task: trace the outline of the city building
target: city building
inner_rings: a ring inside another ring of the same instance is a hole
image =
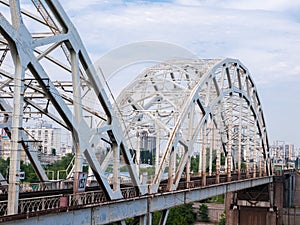
[[[295,166],[295,162],[297,158],[296,147],[292,144],[286,144],[285,141],[276,141],[270,147],[271,157],[275,168],[287,169],[294,168]]]
[[[41,152],[42,154],[47,155],[60,155],[61,153],[61,129],[52,127],[52,124],[46,123],[45,121],[41,121],[43,122],[36,124],[34,128],[29,127],[25,129],[28,135],[28,139],[32,142],[33,146]]]
[[[9,138],[4,130],[5,129],[0,129],[1,133],[0,140],[0,157],[6,160],[7,158],[11,157],[11,143],[10,138]],[[27,160],[25,152],[21,152],[21,160],[25,162]]]
[[[5,160],[10,157],[10,153],[11,145],[10,139],[6,135],[2,134],[0,138],[0,154],[1,158],[5,159]]]
[[[285,158],[291,161],[294,161],[295,159],[295,146],[292,144],[286,144],[285,147]]]

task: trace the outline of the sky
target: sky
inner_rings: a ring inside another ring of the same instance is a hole
[[[251,0],[155,0],[151,1],[139,0],[70,0],[61,2],[67,13],[76,27],[86,47],[89,54],[94,62],[102,56],[116,48],[136,42],[151,41],[160,41],[176,45],[188,50],[200,58],[237,58],[248,68],[257,87],[259,96],[262,104],[270,143],[280,141],[300,147],[300,135],[298,131],[300,127],[300,98],[299,94],[300,80],[300,0]]]

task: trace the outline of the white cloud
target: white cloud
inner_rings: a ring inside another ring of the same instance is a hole
[[[61,2],[67,10],[72,10],[80,12],[82,10],[91,9],[94,7],[98,8],[100,7],[102,8],[109,7],[109,8],[114,5],[123,4],[123,1],[121,0],[90,0],[87,2],[88,1],[77,0],[74,0],[70,1],[63,1]]]
[[[225,57],[238,58],[247,66],[259,88],[263,102],[274,102],[270,93],[277,93],[279,85],[282,94],[275,104],[280,105],[287,105],[283,100],[295,98],[289,88],[294,88],[298,85],[290,86],[286,84],[300,84],[300,68],[299,64],[300,40],[300,20],[298,14],[294,13],[300,6],[300,2],[295,0],[288,1],[282,0],[251,1],[215,0],[176,0],[167,2],[131,1],[95,1],[88,4],[83,1],[73,1],[69,3],[62,2],[66,7],[67,11],[77,28],[87,46],[87,50],[92,54],[95,60],[106,52],[119,46],[138,41],[150,40],[163,41],[181,46],[195,53],[201,58],[216,58]],[[293,117],[288,115],[288,110],[281,109],[278,105],[278,110],[284,110],[280,113],[276,114],[266,110],[271,115],[266,115],[266,119],[271,121],[274,137],[283,137],[282,128],[286,127],[285,132],[295,134],[300,126],[299,122],[294,122],[287,127],[288,122],[283,122],[279,115],[286,114],[288,119]],[[293,139],[295,144],[300,145],[298,139]],[[299,106],[292,111],[299,111]],[[272,105],[272,111],[277,105]],[[80,5],[72,6],[76,2]]]
[[[173,3],[182,5],[193,6],[210,6],[214,7],[235,9],[244,10],[257,10],[276,11],[280,11],[293,10],[300,7],[300,2],[297,0],[288,0],[290,1],[282,0],[263,0],[265,1],[257,0],[238,0],[240,1],[232,0],[174,0]]]
[[[296,7],[300,7],[300,2],[296,0],[288,0],[290,1],[282,0],[263,0],[265,1],[257,0],[250,0],[252,1],[243,0],[237,1],[231,0],[223,1],[213,1],[216,3],[220,4],[229,8],[241,9],[248,10],[260,10],[277,11],[281,11],[294,9]]]
[[[180,45],[187,48],[193,52],[204,58],[219,57],[242,57],[245,64],[248,62],[255,62],[261,65],[255,72],[264,76],[264,83],[281,77],[268,72],[276,70],[279,74],[286,73],[284,80],[290,76],[294,77],[295,71],[286,72],[286,67],[292,68],[292,65],[298,62],[295,52],[299,50],[298,40],[293,37],[300,35],[296,28],[300,29],[300,25],[290,20],[283,15],[276,12],[268,12],[248,10],[239,10],[226,8],[215,8],[203,6],[188,7],[179,4],[183,2],[186,4],[206,3],[206,1],[176,1],[178,4],[148,4],[134,3],[123,4],[119,1],[115,1],[113,5],[104,1],[93,1],[95,5],[93,5],[83,12],[76,14],[71,10],[72,18],[78,28],[90,51],[96,57],[114,48],[131,42],[147,40],[153,40],[164,41]],[[231,6],[233,1],[226,1],[222,5]],[[279,60],[284,62],[287,67],[277,65]],[[256,1],[257,8],[268,3],[260,4]],[[103,4],[106,4],[105,10],[102,10]],[[107,4],[110,4],[111,8],[107,10]],[[272,65],[271,70],[269,66],[265,67],[262,65]],[[242,3],[246,6],[247,2],[242,0]],[[283,4],[281,0],[277,4]],[[259,82],[263,80],[258,77]]]

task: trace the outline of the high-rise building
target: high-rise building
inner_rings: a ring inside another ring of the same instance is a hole
[[[53,128],[52,125],[44,122],[37,124],[36,127],[32,128],[26,128],[26,133],[27,131],[29,140],[33,141],[33,145],[41,151],[41,153],[48,155],[60,155],[61,143],[61,129],[59,128]]]
[[[271,153],[271,157],[275,167],[278,166],[284,169],[289,168],[294,168],[296,159],[297,158],[296,149],[294,145],[292,144],[286,144],[285,141],[277,141],[272,145],[270,147]]]
[[[0,157],[6,160],[7,158],[11,157],[11,142],[10,138],[9,138],[4,130],[5,129],[0,129],[1,130],[0,143]],[[22,151],[20,157],[21,157],[20,159],[25,162],[27,161],[27,159],[26,155],[24,151]]]
[[[6,160],[9,156],[10,158],[11,143],[10,139],[5,135],[2,134],[0,138],[0,157]]]
[[[285,147],[285,158],[289,160],[290,161],[294,161],[295,159],[295,148],[293,144],[286,144]]]

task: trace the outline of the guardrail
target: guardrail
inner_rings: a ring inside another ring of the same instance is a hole
[[[58,210],[70,209],[107,202],[108,201],[103,191],[91,191],[79,193],[52,195],[39,197],[25,198],[19,199],[19,207],[18,214],[24,214],[33,213],[45,211]],[[202,180],[199,176],[198,179],[195,179],[189,182],[183,181],[179,182],[177,190],[183,190],[197,188],[202,187]],[[135,198],[139,196],[135,187],[129,187],[120,189],[124,198],[125,199]],[[8,205],[7,200],[3,201],[0,201],[0,216],[7,216],[7,209]],[[215,185],[216,183],[216,178],[212,176],[206,178],[206,186]],[[165,182],[160,184],[159,193],[167,192],[167,183]],[[227,176],[223,175],[224,176],[220,176],[219,183],[227,183]],[[232,174],[231,181],[239,180],[237,174]],[[45,184],[40,184],[37,188],[43,190]],[[242,175],[240,180],[246,179],[246,175]],[[254,174],[250,174],[248,178],[252,178]],[[52,187],[52,185],[48,186],[45,187]]]

